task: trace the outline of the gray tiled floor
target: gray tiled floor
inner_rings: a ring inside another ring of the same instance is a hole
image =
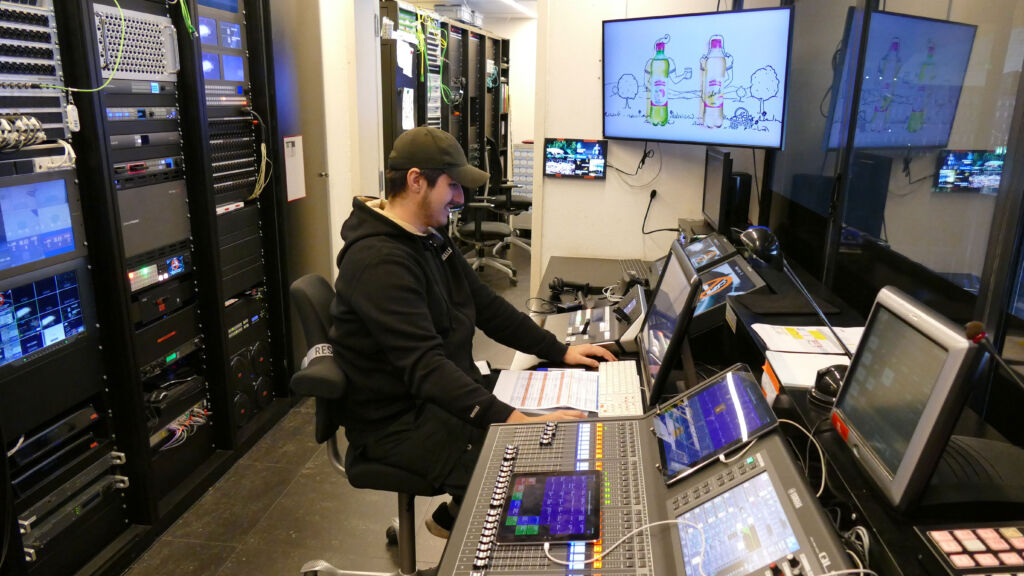
[[[127,571],[127,576],[259,576],[298,575],[303,562],[321,558],[343,569],[366,571],[395,571],[397,567],[397,548],[387,546],[383,532],[398,510],[395,494],[354,489],[330,467],[324,448],[313,441],[313,403],[307,400],[297,405],[241,459]],[[529,254],[514,246],[510,255],[519,272],[519,284],[513,288],[505,275],[485,268],[480,277],[522,311],[529,293]],[[446,542],[428,534],[421,520],[446,498],[417,499],[417,554],[420,567],[435,566],[439,561]],[[515,352],[478,333],[474,342],[474,357],[489,360],[494,367],[503,368],[509,365]]]

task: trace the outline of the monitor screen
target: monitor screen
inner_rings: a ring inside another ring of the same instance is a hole
[[[726,302],[727,296],[731,294],[742,294],[752,290],[763,284],[760,278],[753,275],[751,270],[741,262],[741,258],[737,256],[725,261],[718,265],[711,268],[700,274],[701,289],[695,305],[694,316],[699,315]]]
[[[50,180],[0,187],[0,270],[35,262],[54,256],[75,251],[75,242],[66,180],[62,177]]]
[[[215,19],[201,16],[198,19],[198,30],[202,44],[216,46],[218,42],[217,37],[217,24]]]
[[[854,141],[857,148],[943,147],[948,143],[976,33],[976,26],[942,20],[935,20],[887,12],[873,12],[870,19]],[[843,67],[836,71],[843,75],[833,82],[834,103],[828,124],[828,149],[838,148],[841,118],[834,111],[844,109],[843,101],[848,88],[843,80],[850,77],[851,51],[843,46]],[[848,14],[847,27],[853,19]]]
[[[78,274],[74,269],[18,285],[0,292],[0,367],[52,346],[68,341],[85,332],[86,326],[83,318]]]
[[[222,54],[223,72],[223,78],[225,81],[240,82],[245,82],[245,74],[244,61],[241,56],[226,54]]]
[[[603,136],[611,138],[769,148],[782,148],[783,139],[792,16],[791,8],[779,8],[604,21],[603,26]]]
[[[731,173],[732,164],[729,152],[709,147],[706,151],[705,173],[702,206],[704,218],[711,228],[722,233],[721,227],[725,224],[722,220],[723,216],[723,203],[727,181]]]
[[[976,192],[984,194],[996,194],[1000,185],[1006,150],[1002,148],[995,150],[943,150],[938,154],[936,176],[934,186],[936,191],[945,192]]]
[[[239,12],[238,0],[198,0],[198,4],[205,7],[222,10],[229,12],[235,13]]]
[[[673,243],[641,328],[641,358],[645,375],[644,381],[652,387],[648,392],[649,403],[656,403],[664,388],[665,382],[672,367],[672,358],[687,330],[697,289],[697,275],[677,243]]]
[[[741,444],[774,427],[777,422],[758,382],[745,366],[738,365],[709,379],[698,387],[659,407],[653,419],[654,432],[658,439],[663,474],[668,484],[691,473],[726,451]]]
[[[976,347],[965,336],[964,329],[896,289],[886,286],[879,293],[833,409],[832,423],[850,447],[852,455],[896,507],[903,508],[924,489],[946,444],[970,387],[970,366]]]
[[[230,22],[220,21],[219,26],[220,44],[224,47],[238,50],[242,49],[241,32],[240,24]]]
[[[799,550],[799,543],[783,508],[778,494],[767,472],[764,472],[678,516],[678,534],[685,559],[684,570],[687,576],[707,576],[725,574],[755,574],[764,567]]]
[[[736,250],[724,237],[718,234],[712,234],[705,237],[685,245],[683,249],[692,266],[697,270],[701,270],[735,254]]]
[[[526,473],[513,474],[509,480],[509,497],[505,503],[497,536],[498,543],[517,544],[598,540],[602,515],[600,510],[602,473],[599,469],[577,471]]]
[[[545,156],[544,173],[549,176],[600,179],[605,178],[605,163],[607,147],[607,140],[545,139]]]
[[[219,54],[206,52],[202,52],[202,63],[203,75],[206,80],[220,80],[221,78]]]

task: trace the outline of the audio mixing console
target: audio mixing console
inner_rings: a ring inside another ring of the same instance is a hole
[[[778,432],[761,437],[742,457],[727,463],[717,461],[668,486],[660,469],[659,440],[653,433],[653,415],[647,417],[516,425],[492,425],[460,514],[439,568],[439,574],[503,575],[508,574],[615,574],[704,576],[754,574],[796,574],[816,576],[850,567],[844,549]],[[596,539],[562,542],[556,537],[560,526],[577,517],[581,520],[571,533],[580,533],[586,513],[596,513],[600,526]],[[597,495],[566,498],[566,485],[577,491],[588,486],[575,471],[598,470]],[[548,554],[566,566],[548,558],[543,543],[509,544],[502,534],[554,535]],[[532,496],[522,485],[524,474],[548,481],[548,486]],[[563,472],[558,493],[550,480],[550,472]],[[566,510],[566,500],[570,506],[587,506],[588,510]],[[628,539],[612,550],[614,544],[628,535]],[[606,551],[604,558],[587,562]]]

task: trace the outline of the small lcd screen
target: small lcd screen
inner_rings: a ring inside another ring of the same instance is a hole
[[[234,13],[238,13],[239,10],[238,5],[238,0],[198,0],[198,4],[202,6]]]
[[[685,559],[684,569],[686,576],[736,575],[753,574],[779,559],[799,550],[799,544],[781,503],[779,496],[768,475],[764,472],[687,512],[679,516],[678,534]]]
[[[202,65],[204,78],[208,80],[220,80],[221,78],[219,55],[214,53],[202,52]]]
[[[694,314],[696,316],[719,305],[724,304],[728,295],[745,293],[758,286],[741,265],[737,263],[736,258],[728,260],[700,274],[701,290],[697,297]]]
[[[707,266],[727,256],[732,255],[735,251],[732,246],[727,244],[723,248],[724,238],[712,235],[690,243],[684,246],[684,251],[687,257],[695,269],[699,269]]]
[[[731,370],[714,377],[697,388],[660,407],[654,417],[654,432],[658,438],[663,472],[668,484],[696,470],[730,448],[737,446],[774,427],[777,422],[759,384],[749,372],[742,370]]]
[[[525,473],[513,474],[510,479],[508,500],[506,501],[497,537],[498,543],[507,544],[582,541],[598,540],[600,529],[600,488],[603,474],[598,470],[541,473]]]
[[[1000,185],[1006,149],[998,150],[944,150],[939,153],[935,183],[936,192],[974,192],[993,195],[997,193]]]
[[[607,146],[607,140],[545,139],[545,175],[560,177],[573,177],[580,178],[601,179],[605,178],[605,162]]]
[[[864,334],[854,362],[844,382],[844,391],[837,408],[843,411],[847,424],[859,432],[891,476],[895,475],[947,359],[948,351],[880,305],[869,322],[869,331]]]
[[[0,271],[73,251],[75,246],[67,189],[63,179],[9,186],[0,188]]]
[[[69,340],[86,330],[82,314],[77,273],[72,270],[19,286],[8,290],[0,291],[0,367],[44,348]]]
[[[643,358],[652,384],[654,382],[663,364],[680,316],[684,311],[690,292],[691,286],[674,252],[670,252],[658,290],[655,295],[646,316],[642,333],[643,345]]]
[[[223,69],[223,79],[227,81],[240,82],[245,82],[245,70],[243,58],[240,56],[225,54],[222,55]]]
[[[219,23],[220,43],[222,47],[234,49],[242,49],[241,32],[240,24],[222,21]]]
[[[198,29],[202,45],[203,44],[217,46],[217,24],[215,19],[201,16],[198,19]]]

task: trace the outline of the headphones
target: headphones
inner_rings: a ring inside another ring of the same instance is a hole
[[[550,290],[553,294],[558,294],[570,290],[582,292],[584,295],[600,293],[600,288],[592,288],[590,283],[582,283],[564,279],[560,277],[554,277],[550,282],[548,286]]]

